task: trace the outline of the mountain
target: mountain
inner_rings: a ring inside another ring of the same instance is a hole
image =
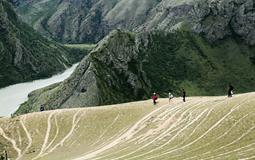
[[[169,33],[158,31],[138,33],[117,30],[112,32],[96,46],[89,55],[84,58],[71,76],[62,83],[58,84],[33,92],[29,96],[29,100],[20,107],[16,114],[21,114],[31,112],[38,111],[40,106],[44,105],[46,109],[70,108],[77,107],[93,106],[109,104],[115,104],[137,100],[148,99],[153,92],[157,92],[162,96],[167,96],[170,89],[176,96],[180,95],[181,89],[185,88],[189,96],[192,95],[221,95],[225,94],[229,83],[235,86],[236,92],[246,92],[254,90],[255,64],[253,60],[255,51],[255,47],[248,46],[242,40],[229,37],[212,44],[202,37],[196,34],[181,30],[174,33]]]
[[[7,150],[10,159],[31,160],[29,159],[52,160],[104,160],[108,159],[115,160],[133,159],[136,160],[155,159],[167,160],[172,159],[177,160],[192,159],[190,160],[205,159],[253,159],[255,155],[254,149],[255,129],[255,119],[254,115],[255,111],[255,93],[247,93],[249,94],[236,95],[232,98],[222,97],[189,97],[186,103],[182,102],[181,98],[175,98],[169,106],[167,99],[159,99],[159,103],[154,107],[151,101],[144,101],[108,106],[89,108],[66,109],[36,113],[28,114],[13,118],[0,118],[0,151]]]
[[[224,38],[225,36],[232,35],[239,36],[250,44],[255,44],[255,34],[254,29],[255,25],[254,14],[254,0],[210,0],[206,1],[200,0],[127,0],[42,0],[10,0],[16,7],[17,11],[24,21],[33,26],[33,28],[47,36],[62,42],[76,43],[87,42],[98,42],[112,30],[118,28],[136,32],[156,30],[172,31],[184,26],[188,26],[193,32],[204,34],[209,40],[213,41]]]
[[[68,67],[75,62],[83,58],[84,54],[80,52],[69,49],[57,43],[50,40],[45,39],[26,24],[20,21],[16,14],[8,2],[0,0],[0,61],[1,65],[0,70],[0,88],[13,84],[26,81],[48,77],[52,75],[62,71]]]
[[[162,96],[166,96],[170,89],[176,95],[180,95],[181,89],[185,88],[189,96],[192,95],[221,95],[226,94],[227,87],[231,82],[238,93],[253,91],[255,87],[254,81],[255,73],[255,61],[254,32],[255,34],[254,8],[253,1],[248,0],[244,1],[225,1],[196,1],[188,3],[187,1],[174,4],[166,1],[157,1],[160,3],[165,3],[164,7],[169,6],[167,17],[165,20],[161,19],[160,23],[153,23],[153,21],[146,21],[147,25],[145,31],[133,32],[118,29],[112,32],[102,40],[98,44],[92,52],[84,58],[72,76],[62,83],[53,85],[38,91],[31,93],[28,101],[21,105],[16,114],[20,114],[38,111],[41,105],[44,105],[46,109],[51,109],[96,106],[110,104],[116,104],[130,101],[146,99],[149,98],[152,92],[157,92]],[[128,5],[120,5],[125,8]],[[131,5],[135,1],[130,1]],[[156,28],[151,25],[155,24]],[[149,12],[146,17],[149,17]]]

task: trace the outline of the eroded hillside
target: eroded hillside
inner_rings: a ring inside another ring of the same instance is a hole
[[[91,159],[96,160],[129,160],[134,159],[138,160],[149,159],[178,159],[182,160],[195,159],[253,159],[255,155],[255,125],[255,108],[254,104],[255,97],[255,93],[247,93],[249,94],[236,95],[232,98],[222,97],[192,97],[188,98],[186,104],[179,98],[174,99],[169,106],[167,99],[159,99],[159,103],[155,106],[149,101],[136,102],[118,105],[79,109],[68,109],[51,111],[24,115],[14,118],[0,118],[0,150],[6,149],[11,159],[29,160],[33,159],[54,160],[58,159],[79,160]]]
[[[111,30],[119,28],[134,31],[150,31],[155,29],[159,30],[170,31],[175,30],[182,26],[188,26],[195,32],[205,34],[208,39],[213,41],[224,38],[229,35],[237,35],[246,40],[250,44],[254,44],[255,40],[254,23],[255,25],[254,14],[254,0],[248,0],[166,0],[80,0],[67,0],[63,1],[57,0],[40,0],[36,1],[22,0],[10,0],[16,7],[23,20],[28,23],[39,32],[63,42],[97,42],[107,35]]]

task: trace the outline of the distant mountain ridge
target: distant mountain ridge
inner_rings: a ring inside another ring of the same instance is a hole
[[[27,0],[10,0],[16,7],[17,11],[24,21],[31,25],[35,29],[40,32],[59,41],[64,42],[78,43],[85,42],[98,42],[112,30],[118,28],[133,31],[144,31],[159,30],[170,31],[178,29],[182,26],[186,26],[195,32],[205,34],[209,40],[214,41],[225,37],[232,34],[239,36],[250,44],[255,44],[255,34],[254,29],[255,25],[254,14],[254,0],[210,0],[206,1],[200,0],[52,0],[48,1],[42,0],[33,1]]]
[[[53,41],[43,38],[40,34],[36,33],[33,29],[26,24],[20,21],[12,7],[8,2],[1,0],[0,3],[0,61],[1,65],[0,70],[0,88],[13,84],[21,82],[28,81],[36,79],[48,77],[54,74],[58,73],[62,71],[76,62],[82,58],[83,54],[77,54],[74,52],[70,53],[68,49],[57,43]]]

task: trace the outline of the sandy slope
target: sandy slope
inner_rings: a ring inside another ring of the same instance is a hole
[[[12,119],[4,118],[0,119],[0,149],[4,149],[1,144],[5,145],[12,159],[21,159],[26,160],[30,159],[57,160],[63,159],[78,160],[90,159],[97,160],[118,160],[165,159],[253,159],[255,155],[255,93],[249,93],[247,94],[237,95],[232,98],[220,97],[195,97],[189,98],[187,102],[183,103],[180,98],[176,98],[169,106],[167,99],[159,99],[160,103],[156,106],[152,106],[151,101],[136,102],[125,104],[101,107],[80,109],[69,109],[29,114]]]

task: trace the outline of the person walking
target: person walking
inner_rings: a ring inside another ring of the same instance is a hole
[[[229,85],[228,92],[228,96],[229,98],[233,96],[234,87],[230,84]]]
[[[172,93],[171,92],[170,90],[169,95],[169,105],[171,101],[174,97]]]
[[[153,100],[153,104],[156,105],[157,102],[156,101],[158,98],[156,94],[157,93],[153,93],[152,100]]]
[[[183,88],[182,90],[183,102],[186,102],[186,92]]]

